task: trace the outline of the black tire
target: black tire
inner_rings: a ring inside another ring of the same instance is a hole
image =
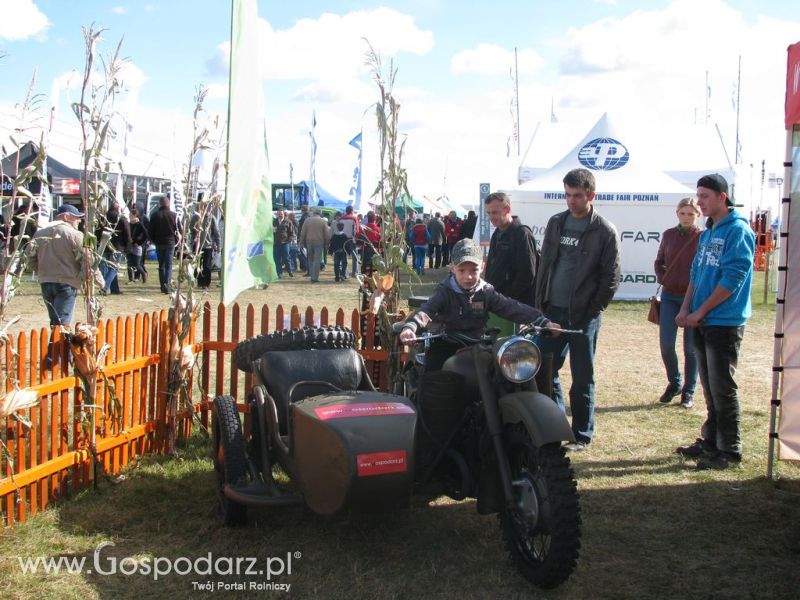
[[[230,396],[219,396],[214,399],[212,421],[212,457],[217,479],[218,514],[226,526],[235,526],[245,524],[247,519],[247,507],[231,500],[224,495],[223,488],[225,484],[236,484],[246,480],[247,462],[245,450],[245,442],[239,417],[234,398]]]
[[[566,580],[575,568],[581,544],[581,524],[579,496],[573,471],[562,447],[556,443],[539,448],[534,446],[526,430],[519,424],[507,430],[507,450],[512,480],[527,480],[529,484],[527,498],[523,487],[515,486],[520,508],[515,510],[503,509],[499,515],[504,536],[512,559],[523,576],[536,586],[545,589],[554,588]]]
[[[237,344],[232,353],[232,361],[234,366],[241,371],[248,372],[252,371],[252,363],[267,351],[287,351],[311,349],[321,349],[356,348],[356,340],[354,332],[348,328],[337,326],[325,326],[321,327],[306,327],[281,331],[260,335],[243,341]]]

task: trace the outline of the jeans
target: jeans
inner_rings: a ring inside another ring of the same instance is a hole
[[[675,320],[683,301],[682,297],[662,295],[660,307],[659,338],[661,355],[669,384],[681,388],[683,392],[691,394],[695,391],[697,376],[697,361],[694,343],[694,328],[688,327],[683,328],[684,378],[683,383],[678,362],[678,357],[675,349],[678,327]]]
[[[733,378],[738,362],[738,354],[744,332],[744,326],[701,326],[695,329],[695,340],[700,380],[706,400],[707,418],[701,429],[702,438],[721,451],[741,455],[742,447],[740,433],[740,410],[738,398],[738,387]]]
[[[168,293],[171,282],[172,274],[172,268],[175,245],[164,245],[162,246],[156,246],[156,251],[158,262],[159,283],[162,292]]]
[[[542,352],[553,352],[553,383],[554,399],[566,414],[563,392],[560,381],[559,372],[569,354],[572,383],[569,393],[573,432],[577,441],[590,443],[593,436],[595,421],[595,399],[594,360],[598,336],[601,324],[601,314],[589,320],[573,323],[569,320],[567,308],[550,307],[545,312],[546,316],[566,329],[581,329],[584,333],[578,334],[562,334],[556,337],[542,338],[541,343]]]
[[[72,315],[77,295],[77,289],[67,284],[52,282],[43,282],[40,284],[43,299],[47,308],[51,327],[59,325],[69,325],[72,319]]]
[[[117,267],[121,264],[124,257],[122,253],[114,252],[102,258],[99,267],[105,281],[103,289],[106,293],[110,293],[112,290],[112,286],[118,275]]]
[[[415,271],[419,274],[424,273],[425,258],[427,249],[427,246],[421,245],[414,245],[414,263],[413,267]]]
[[[146,276],[146,271],[143,262],[143,255],[139,254],[135,254],[132,252],[127,253],[127,259],[128,275],[129,281],[134,281],[140,278],[143,280]]]
[[[321,260],[323,253],[323,244],[309,244],[307,247],[307,252],[308,270],[311,281],[314,282],[318,281],[320,272]]]
[[[292,264],[290,258],[290,244],[288,243],[283,243],[277,244],[276,261],[276,266],[277,274],[281,276],[285,266],[286,271],[291,274],[293,271]]]
[[[290,262],[294,271],[300,270],[305,271],[307,270],[307,263],[303,248],[302,248],[296,243],[290,243]]]
[[[439,268],[442,264],[442,246],[439,244],[430,244],[428,250],[428,258],[429,268]]]
[[[334,271],[336,281],[347,279],[348,254],[346,250],[336,250],[334,253]]]

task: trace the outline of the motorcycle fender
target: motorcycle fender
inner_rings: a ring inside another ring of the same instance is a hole
[[[502,396],[498,401],[502,417],[504,423],[513,424],[522,423],[530,434],[533,443],[539,447],[550,443],[563,441],[574,442],[575,438],[568,421],[566,417],[555,401],[543,394],[536,392],[515,392]]]

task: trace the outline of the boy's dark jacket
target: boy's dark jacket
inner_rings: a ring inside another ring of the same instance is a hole
[[[460,287],[451,273],[446,280],[439,284],[432,294],[406,322],[406,326],[415,330],[427,327],[431,321],[444,327],[446,331],[463,333],[472,337],[478,337],[484,332],[489,312],[493,312],[503,318],[519,323],[532,323],[543,326],[549,322],[539,310],[504,296],[495,290],[492,285],[482,280],[471,290],[465,290]]]
[[[332,254],[338,251],[343,251],[349,253],[352,251],[352,239],[347,237],[347,235],[342,231],[338,231],[332,235],[329,245],[329,252]]]

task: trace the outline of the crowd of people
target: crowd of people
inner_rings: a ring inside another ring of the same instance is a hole
[[[585,451],[594,438],[596,401],[594,363],[603,314],[620,284],[620,254],[616,227],[595,210],[596,182],[591,171],[574,168],[563,179],[567,209],[550,217],[539,249],[530,229],[513,217],[510,198],[501,192],[488,195],[483,204],[494,228],[487,258],[471,238],[456,242],[447,258],[450,272],[423,305],[407,319],[399,338],[405,343],[413,342],[418,330],[433,322],[468,335],[485,328],[493,314],[510,320],[506,325],[531,322],[550,327],[555,335],[541,339],[542,351],[553,353],[552,382],[555,402],[567,413],[559,373],[569,355],[572,382],[568,393],[574,441],[564,445],[566,451]],[[668,383],[658,402],[665,404],[680,395],[680,406],[691,410],[698,375],[705,399],[707,417],[695,442],[675,449],[678,454],[696,461],[697,469],[725,469],[742,462],[739,398],[734,377],[745,324],[751,312],[750,300],[754,253],[754,235],[746,218],[735,210],[725,179],[717,173],[699,178],[696,197],[680,200],[676,210],[678,224],[663,232],[654,268],[658,282],[662,286],[659,342]],[[424,244],[435,245],[441,239],[438,225],[424,230],[421,218],[408,225],[415,253],[415,269],[423,266]],[[438,369],[457,348],[436,338],[427,353],[432,359],[427,368]],[[684,371],[680,371],[675,345],[678,330],[683,328]],[[703,231],[696,225],[701,213],[707,220]],[[429,260],[437,260],[436,250],[428,253]]]
[[[362,215],[356,214],[352,206],[348,206],[343,213],[336,214],[330,221],[321,215],[323,210],[303,205],[297,219],[293,211],[277,210],[273,224],[273,257],[279,279],[286,275],[291,278],[300,270],[314,282],[319,281],[319,273],[327,264],[329,256],[333,260],[335,282],[339,282],[354,278],[358,272],[365,272],[382,243],[381,229],[383,224],[381,216],[372,211]],[[419,215],[411,210],[402,226],[404,247],[403,260],[407,263],[410,255],[415,272],[424,274],[426,258],[429,270],[444,267],[450,262],[450,250],[459,240],[473,236],[477,220],[476,212],[470,211],[463,221],[454,210],[443,216],[439,213]]]

